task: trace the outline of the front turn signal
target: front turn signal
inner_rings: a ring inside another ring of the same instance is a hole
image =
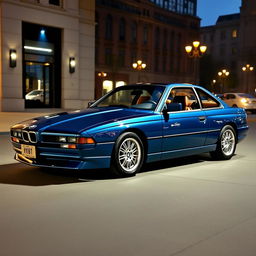
[[[81,144],[95,144],[95,142],[93,138],[89,138],[81,137],[79,139],[78,137],[78,142],[76,143]]]

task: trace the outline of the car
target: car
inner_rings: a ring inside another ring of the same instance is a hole
[[[223,99],[224,95],[222,94],[216,94],[214,95],[221,99]]]
[[[87,169],[108,168],[116,175],[120,177],[128,177],[134,175],[141,170],[143,165],[147,163],[209,152],[213,158],[225,160],[229,159],[234,155],[237,143],[245,137],[248,129],[246,113],[244,109],[231,107],[202,87],[188,84],[135,84],[121,86],[113,90],[92,104],[87,109],[58,113],[35,118],[17,124],[11,127],[11,139],[15,153],[15,159],[23,163],[34,166],[54,168],[75,169]]]
[[[45,91],[42,89],[35,89],[37,90],[33,90],[26,94],[25,97],[26,100],[39,101],[41,102],[48,101],[49,95],[49,91]],[[45,95],[45,100],[44,97],[44,93]]]
[[[43,101],[43,97],[44,91],[39,89],[37,90],[33,90],[26,94],[25,97],[26,100],[36,100]]]
[[[252,95],[244,93],[225,93],[223,99],[229,106],[234,107],[244,108],[244,109],[253,113],[256,113],[256,97],[255,97]]]

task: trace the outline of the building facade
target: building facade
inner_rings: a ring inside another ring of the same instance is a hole
[[[196,15],[196,0],[185,1],[170,1],[136,0],[131,1],[125,0],[96,0],[96,32],[95,57],[96,61],[95,84],[95,97],[97,98],[114,88],[123,84],[141,82],[193,82],[195,77],[194,73],[192,60],[188,58],[185,52],[185,45],[199,39],[199,34],[200,20]],[[143,61],[146,65],[146,69],[137,71],[132,68],[132,64],[138,60]],[[105,76],[98,76],[104,72]]]
[[[196,16],[197,8],[197,0],[149,0],[153,3],[167,10],[178,13],[186,15],[189,15]]]
[[[211,59],[214,63],[214,73],[210,80],[215,80],[217,84],[223,83],[223,78],[218,77],[218,73],[225,68],[231,75],[225,79],[229,81],[229,87],[233,87],[237,84],[238,80],[238,75],[240,71],[238,62],[240,57],[239,55],[240,43],[240,13],[235,14],[219,16],[215,26],[201,27],[201,41],[208,47],[207,54],[211,56]],[[225,88],[218,88],[219,91]]]
[[[256,85],[256,52],[255,48],[256,42],[256,36],[255,32],[256,28],[256,2],[253,0],[245,0],[241,2],[240,13],[220,16],[214,26],[202,27],[201,30],[201,41],[208,46],[207,54],[208,53],[215,64],[215,74],[209,79],[214,80],[221,84],[221,78],[218,77],[218,71],[225,69],[229,71],[230,75],[228,79],[229,85],[226,90],[255,93]],[[242,67],[246,67],[247,64],[255,68],[253,71],[247,70],[243,72]]]
[[[95,1],[90,0],[0,0],[0,57],[1,61],[0,72],[0,111],[23,111],[27,108],[60,108],[71,109],[84,107],[90,101],[94,98],[94,75],[95,7]]]
[[[239,77],[241,88],[244,91],[256,94],[256,36],[256,1],[252,0],[242,0],[241,12],[240,31],[240,57],[239,64],[240,68],[248,64],[254,67],[254,69],[252,72],[248,71],[245,72],[241,71]]]

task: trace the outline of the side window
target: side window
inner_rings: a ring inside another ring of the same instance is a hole
[[[196,89],[198,94],[201,101],[202,107],[205,108],[215,108],[220,106],[220,103],[215,99],[207,93],[199,89]]]
[[[225,97],[227,99],[235,99],[237,97],[233,94],[226,94]]]
[[[200,109],[200,106],[196,96],[192,88],[175,88],[171,90],[171,91],[166,102],[167,106],[167,108],[171,111],[182,111],[186,110],[188,111],[193,110]]]

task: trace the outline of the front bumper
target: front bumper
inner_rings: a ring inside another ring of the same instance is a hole
[[[94,148],[84,149],[70,149],[50,148],[44,147],[37,145],[32,145],[36,147],[36,158],[29,158],[23,155],[21,151],[21,145],[18,143],[12,142],[15,153],[15,160],[28,165],[33,166],[53,168],[74,169],[85,169],[110,168],[111,154],[114,143],[96,144]]]
[[[249,128],[249,126],[247,125],[240,127],[236,130],[238,130],[237,138],[238,142],[241,142],[246,136],[248,132]]]
[[[252,110],[256,110],[256,104],[254,103],[250,103],[248,104],[244,104],[243,107],[244,109],[249,111]]]

